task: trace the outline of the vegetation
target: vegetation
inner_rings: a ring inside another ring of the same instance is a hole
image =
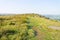
[[[43,16],[35,14],[22,14],[18,15],[14,15],[10,16],[12,15],[8,16],[0,16],[0,40],[60,40],[60,30],[57,30],[53,29],[47,27],[51,26],[55,26],[60,27],[60,22],[55,20],[51,20],[48,18],[46,18]]]

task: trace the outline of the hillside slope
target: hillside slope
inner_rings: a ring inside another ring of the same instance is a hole
[[[36,14],[21,14],[17,15],[12,15],[8,16],[10,15],[4,16],[0,16],[0,40],[60,40],[60,30],[52,28],[53,27],[57,28],[60,27],[60,22],[55,20],[52,20],[48,18],[46,18],[43,16]]]

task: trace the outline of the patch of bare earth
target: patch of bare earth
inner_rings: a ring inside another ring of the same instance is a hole
[[[43,40],[44,36],[44,33],[40,31],[38,27],[33,27],[32,29],[37,32],[36,36],[38,39],[39,40]]]
[[[47,27],[55,30],[60,30],[60,27],[54,26],[51,26]]]

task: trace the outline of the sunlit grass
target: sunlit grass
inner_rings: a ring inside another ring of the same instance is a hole
[[[40,16],[36,14],[23,14],[25,15],[21,15],[7,16],[0,16],[0,18],[5,19],[3,21],[0,19],[0,40],[60,40],[59,36],[60,38],[60,30],[58,30],[52,29],[47,27],[51,26],[55,26],[60,27],[60,22],[55,20],[48,19],[40,15]]]

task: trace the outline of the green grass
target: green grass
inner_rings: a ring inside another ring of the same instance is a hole
[[[1,20],[0,18],[0,40],[60,40],[60,30],[55,30],[47,27],[52,26],[57,26],[58,27],[59,26],[60,28],[60,22],[55,20],[51,20],[46,18],[45,17],[40,15],[40,16],[36,14],[20,14],[20,15],[6,16],[0,16]]]

